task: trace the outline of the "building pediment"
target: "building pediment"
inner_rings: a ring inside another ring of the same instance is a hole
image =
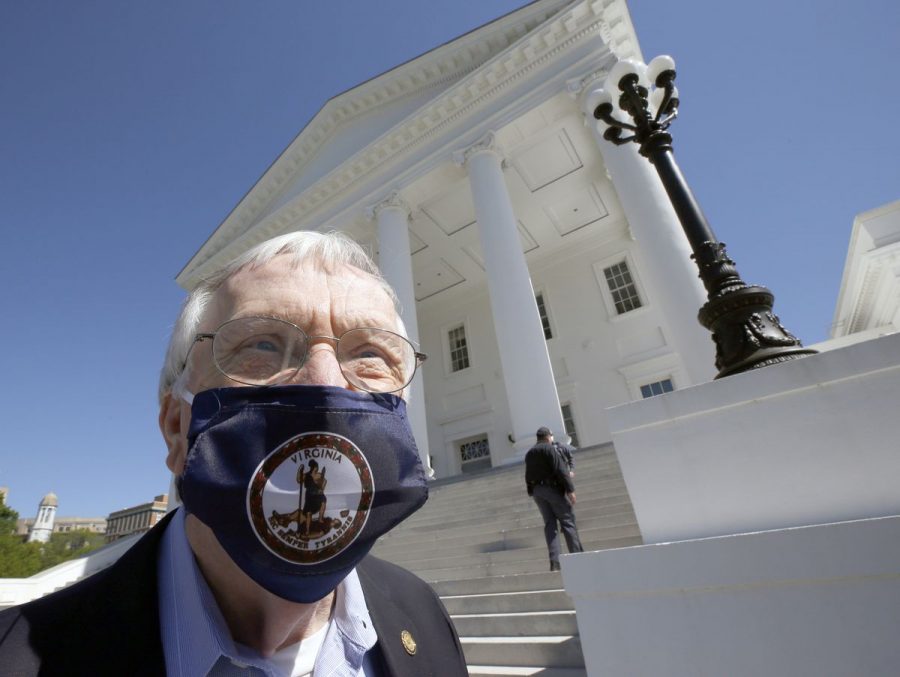
[[[341,200],[364,181],[441,134],[456,129],[514,83],[518,84],[594,39],[621,57],[639,53],[625,3],[620,0],[566,2],[562,0],[539,0],[331,99],[287,148],[190,261],[177,278],[182,287],[192,288],[205,273],[264,239],[316,220],[325,205]]]
[[[569,0],[539,0],[428,52],[330,99],[301,131],[220,226],[210,239],[193,258],[179,276],[179,283],[188,270],[215,253],[217,239],[233,240],[257,222],[312,186],[356,153],[441,95],[458,82],[545,22],[567,4]]]

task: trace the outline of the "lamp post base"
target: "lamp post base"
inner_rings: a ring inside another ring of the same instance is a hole
[[[781,325],[779,318],[773,312],[774,295],[767,288],[753,285],[745,285],[724,290],[709,300],[699,311],[698,318],[701,324],[712,332],[712,337],[716,345],[716,358],[717,378],[810,355],[818,351],[803,347],[800,341]]]

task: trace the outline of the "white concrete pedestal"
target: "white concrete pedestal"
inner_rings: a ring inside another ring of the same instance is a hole
[[[738,677],[892,677],[900,673],[900,517],[885,518],[562,556],[562,570],[566,591],[573,597],[587,672],[593,677],[651,676],[694,677],[699,675]]]
[[[672,541],[900,514],[900,333],[737,375],[607,410],[614,444],[645,543]]]
[[[644,541],[650,545],[562,557],[565,590],[574,598],[581,640],[589,675],[776,677],[891,676],[900,674],[900,351],[900,333],[610,409],[608,413],[616,451]]]

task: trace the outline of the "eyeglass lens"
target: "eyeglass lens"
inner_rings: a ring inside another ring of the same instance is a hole
[[[310,340],[303,331],[290,323],[272,318],[248,317],[225,322],[215,333],[212,346],[214,359],[219,370],[234,381],[250,385],[273,385],[290,380],[303,365],[307,355]],[[345,378],[353,385],[370,392],[394,392],[406,386],[412,378],[416,365],[415,349],[410,342],[398,334],[388,330],[373,328],[356,328],[346,332],[337,340],[336,356]]]

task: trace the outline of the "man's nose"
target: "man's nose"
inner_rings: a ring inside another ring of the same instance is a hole
[[[351,387],[342,372],[333,346],[324,344],[310,346],[305,364],[291,381],[291,383],[310,385],[328,385],[346,388]]]

